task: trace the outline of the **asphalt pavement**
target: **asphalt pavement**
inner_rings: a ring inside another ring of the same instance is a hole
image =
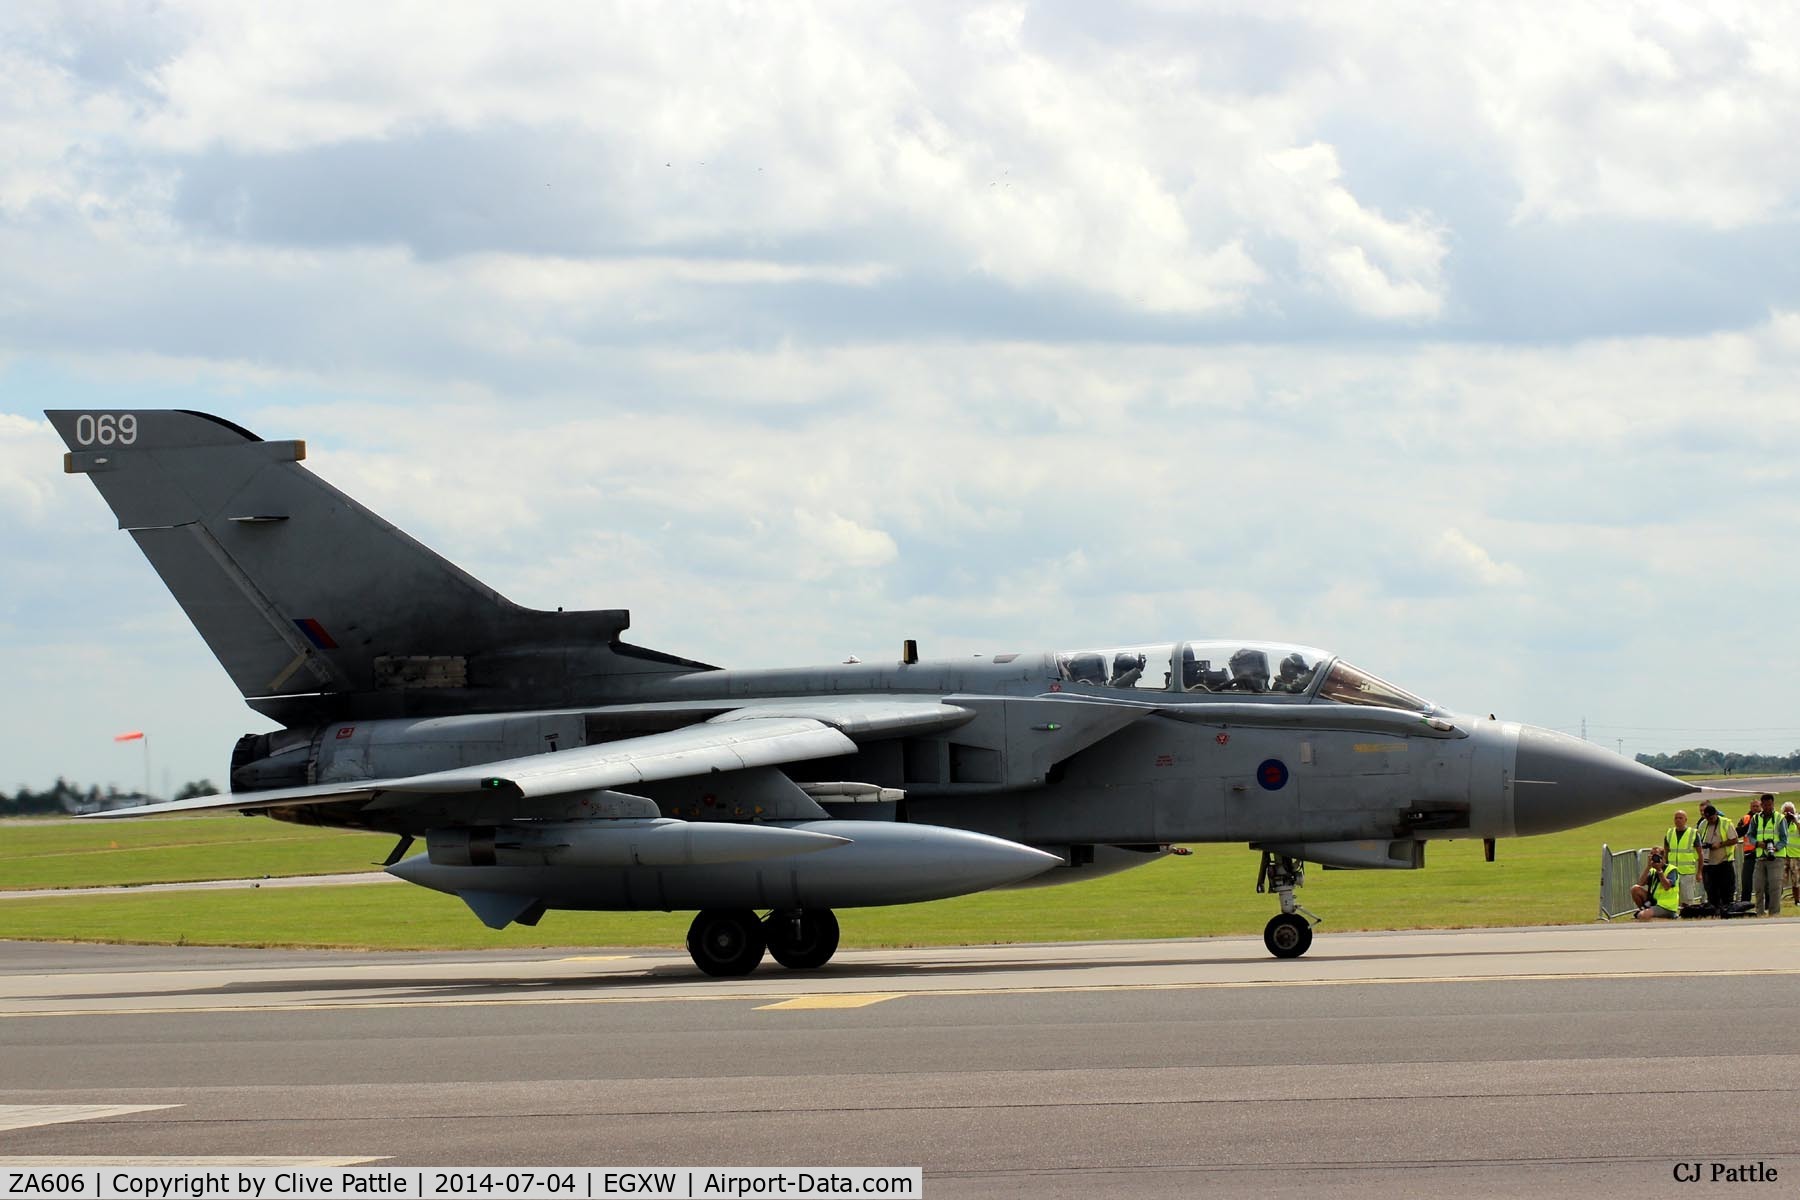
[[[708,980],[673,952],[335,953],[0,943],[0,1164],[11,1157],[378,1161],[425,1165],[921,1165],[928,1196],[1463,1195],[1682,1194],[1673,1166],[1687,1160],[1764,1162],[1793,1193],[1800,1157],[1784,1121],[1800,1099],[1800,1024],[1791,1017],[1800,971],[1800,921],[1770,920],[1384,934],[1321,934],[1306,959],[1274,961],[1255,938],[847,952],[821,972],[792,973],[769,964],[745,980]]]

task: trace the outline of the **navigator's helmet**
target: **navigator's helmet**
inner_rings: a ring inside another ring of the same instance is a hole
[[[1266,688],[1270,678],[1270,674],[1267,653],[1249,647],[1237,651],[1230,657],[1229,664],[1233,681],[1249,681]]]

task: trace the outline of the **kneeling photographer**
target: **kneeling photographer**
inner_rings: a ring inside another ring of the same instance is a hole
[[[1679,917],[1679,872],[1668,867],[1665,850],[1658,847],[1651,850],[1648,864],[1631,890],[1632,899],[1637,908],[1635,919],[1671,919]]]

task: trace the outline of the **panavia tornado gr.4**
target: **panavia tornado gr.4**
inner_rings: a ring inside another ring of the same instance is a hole
[[[186,411],[55,411],[47,414],[68,446],[64,470],[89,476],[245,697],[279,731],[244,735],[231,755],[230,793],[106,813],[124,817],[223,810],[397,835],[386,869],[405,880],[460,897],[486,925],[535,924],[547,910],[697,910],[687,945],[702,972],[741,976],[770,954],[787,968],[819,968],[838,946],[837,909],[926,901],[989,889],[1085,880],[1147,863],[1185,842],[1242,842],[1262,856],[1257,888],[1279,898],[1264,941],[1281,958],[1305,953],[1318,918],[1295,902],[1305,863],[1364,869],[1419,869],[1432,839],[1513,837],[1568,829],[1696,789],[1555,731],[1448,712],[1327,652],[1302,646],[1218,638],[921,662],[909,641],[897,661],[769,670],[729,670],[629,644],[625,610],[552,612],[520,608],[307,471],[302,441],[266,441],[222,418]]]

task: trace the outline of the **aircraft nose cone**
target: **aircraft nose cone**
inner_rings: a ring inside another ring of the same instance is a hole
[[[1514,824],[1519,837],[1574,828],[1701,790],[1695,786],[1581,740],[1541,728],[1522,726],[1519,735],[1514,782]]]

